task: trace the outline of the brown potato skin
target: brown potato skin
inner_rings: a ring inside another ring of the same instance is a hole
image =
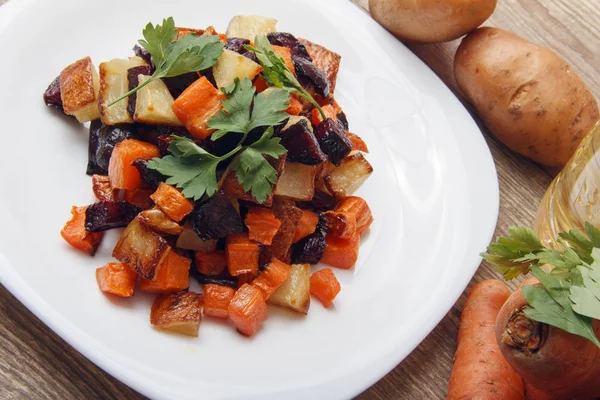
[[[389,31],[403,41],[419,43],[434,43],[454,40],[479,27],[494,11],[498,0],[369,0],[369,10],[374,19]]]
[[[546,48],[537,46],[510,32],[495,28],[484,27],[478,29],[464,38],[457,51],[454,64],[455,75],[459,88],[473,105],[491,132],[502,142],[511,149],[542,164],[560,167],[565,165],[582,139],[591,129],[600,117],[597,101],[585,84],[558,55]]]
[[[517,289],[508,299],[501,309],[496,320],[495,332],[498,345],[505,358],[521,376],[527,384],[531,385],[547,394],[552,398],[559,399],[575,398],[579,400],[599,398],[600,394],[600,350],[591,342],[585,338],[568,333],[560,329],[550,326],[545,340],[537,351],[529,355],[506,344],[503,340],[503,336],[510,318],[514,312],[528,305],[521,289]],[[600,322],[594,319],[593,324],[596,336],[600,337]],[[535,280],[528,280],[527,284],[540,284]]]

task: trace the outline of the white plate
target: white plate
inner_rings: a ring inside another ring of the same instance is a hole
[[[12,293],[51,328],[97,365],[143,394],[156,399],[224,398],[265,399],[347,398],[357,394],[386,374],[417,346],[455,303],[481,261],[478,254],[488,244],[495,226],[499,201],[496,173],[486,142],[468,113],[446,87],[421,61],[348,0],[308,1],[150,1],[13,0],[0,8],[0,100],[2,141],[0,215],[0,280]],[[42,92],[64,66],[88,54],[96,64],[117,57],[126,58],[148,20],[157,23],[171,14],[178,25],[196,27],[213,25],[223,32],[234,14],[261,14],[279,18],[279,29],[322,44],[343,55],[336,96],[347,113],[352,131],[364,136],[371,151],[368,157],[376,171],[360,191],[371,206],[376,220],[362,243],[359,262],[352,271],[336,271],[343,288],[332,309],[326,310],[315,300],[306,319],[272,307],[269,320],[253,339],[242,337],[229,325],[205,318],[198,338],[186,338],[154,331],[148,321],[151,297],[141,294],[130,300],[116,300],[99,293],[94,277],[95,269],[109,260],[118,232],[106,236],[98,256],[91,258],[72,250],[58,235],[72,204],[84,205],[93,201],[89,177],[84,174],[87,155],[87,131],[42,103]]]

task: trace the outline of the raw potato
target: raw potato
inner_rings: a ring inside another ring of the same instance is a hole
[[[600,117],[597,101],[584,83],[558,55],[546,48],[534,45],[512,33],[498,28],[479,28],[463,40],[457,51],[454,64],[456,80],[461,90],[476,109],[491,132],[509,148],[547,166],[564,166],[574,152],[580,141]]]
[[[494,11],[498,0],[369,0],[369,10],[374,19],[400,39],[411,42],[428,43],[444,42],[456,39],[472,31],[481,25]]]

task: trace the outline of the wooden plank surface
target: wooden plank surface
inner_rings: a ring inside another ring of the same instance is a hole
[[[43,324],[15,299],[6,289],[0,286],[0,399],[140,399],[144,398],[98,368],[73,349]],[[596,96],[600,96],[600,55],[597,51],[600,46],[600,8],[597,0],[500,0],[496,12],[486,24],[508,29],[536,43],[550,47],[560,54],[588,84]],[[407,359],[372,387],[357,397],[361,400],[379,400],[400,399],[415,400],[444,398],[453,358],[460,314],[465,298],[464,293],[448,314],[435,329]],[[495,161],[500,184],[500,212],[496,234],[505,234],[508,226],[518,224],[533,224],[538,203],[551,180],[553,173],[510,151],[491,136],[485,129],[471,107],[467,106],[482,129]],[[458,41],[432,45],[414,45],[409,47],[460,97],[453,76],[452,62]],[[469,286],[481,280],[498,276],[485,262],[479,269]],[[353,0],[357,5],[367,10],[367,0]]]

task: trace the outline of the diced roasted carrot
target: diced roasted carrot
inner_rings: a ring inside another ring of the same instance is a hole
[[[335,121],[337,121],[337,116],[335,109],[331,104],[328,104],[321,107],[326,117],[333,119]],[[323,119],[318,109],[314,108],[311,112],[311,118],[314,125],[317,126],[320,124]]]
[[[253,336],[261,325],[268,318],[267,305],[260,290],[252,285],[246,284],[239,288],[231,300],[228,307],[229,316],[235,325],[239,332],[247,336]]]
[[[280,56],[284,61],[286,65],[295,76],[295,68],[292,59],[291,49],[286,47],[279,46],[273,45],[273,49],[275,53],[276,54]]]
[[[298,100],[297,95],[293,94],[289,96],[289,106],[286,110],[287,113],[291,115],[298,115],[303,111],[303,107],[301,102]]]
[[[115,262],[110,262],[102,267],[96,269],[96,278],[99,289],[104,292],[113,294],[122,297],[132,297],[134,294],[134,290],[137,279],[137,275],[135,271],[124,264]]]
[[[73,206],[71,209],[72,218],[64,226],[61,231],[61,237],[73,247],[83,251],[93,256],[97,249],[103,236],[103,232],[88,232],[85,228],[86,211],[87,207],[79,207]]]
[[[163,294],[177,292],[188,288],[190,283],[189,278],[189,271],[191,263],[190,259],[171,251],[167,255],[159,266],[153,280],[149,280],[140,278],[139,289],[146,292],[157,293]]]
[[[330,268],[326,268],[312,274],[310,278],[310,294],[315,297],[327,308],[332,302],[340,291],[341,287],[336,277]]]
[[[109,164],[109,171],[110,183],[113,189],[119,189],[134,190],[139,188],[142,183],[138,169],[132,165],[133,161],[139,158],[146,160],[156,157],[160,157],[160,152],[157,146],[149,143],[133,139],[125,139],[114,147]]]
[[[237,276],[238,282],[238,288],[244,285],[245,284],[252,284],[252,282],[256,279],[256,275],[250,272],[248,272]]]
[[[203,274],[208,275],[221,275],[227,266],[227,261],[224,250],[217,250],[209,253],[199,252],[195,252],[196,266],[197,271]]]
[[[228,308],[231,300],[235,293],[235,289],[227,286],[215,284],[206,284],[203,286],[204,292],[204,315],[220,318],[228,318],[229,314]]]
[[[179,39],[181,37],[186,35],[190,33],[194,33],[195,35],[200,36],[204,34],[206,30],[202,29],[198,29],[182,27],[174,27],[177,31],[177,35],[175,40]]]
[[[97,175],[96,174],[92,176],[92,184],[93,192],[95,196],[98,201],[110,201],[115,200],[112,187],[110,183],[110,179],[109,176]]]
[[[164,212],[172,219],[178,223],[194,209],[194,203],[185,197],[179,190],[172,186],[161,182],[155,192],[150,197],[160,208]]]
[[[276,218],[272,210],[258,207],[249,208],[244,221],[249,231],[249,239],[262,244],[271,245],[273,239],[281,225],[281,221]]]
[[[371,212],[365,200],[356,196],[349,196],[339,203],[335,210],[327,211],[322,214],[326,222],[329,234],[342,238],[347,239],[356,233],[361,234],[369,227],[373,220]]]
[[[319,216],[315,213],[311,211],[302,209],[302,215],[300,219],[293,238],[293,244],[299,241],[305,237],[315,232],[317,225],[319,221]]]
[[[260,249],[257,243],[250,241],[247,231],[242,233],[232,234],[229,235],[226,240],[226,254],[228,270],[231,276],[239,276],[247,273],[251,273],[256,276],[258,273],[258,261]]]
[[[292,240],[294,236],[300,219],[302,215],[302,211],[296,205],[295,201],[275,196],[273,202],[273,211],[277,219],[281,220],[281,226],[273,240],[271,246],[265,246],[261,252],[261,265],[269,262],[276,258],[284,262],[290,262]]]
[[[357,135],[351,132],[345,132],[346,136],[349,138],[352,143],[352,149],[356,151],[361,151],[367,153],[369,152],[368,148],[364,140]]]
[[[321,262],[334,267],[342,269],[349,269],[353,267],[358,258],[358,250],[360,241],[360,237],[357,232],[348,239],[344,239],[330,235],[326,235],[326,247]]]
[[[330,103],[334,108],[336,115],[342,113],[343,111],[341,107],[337,101],[333,98],[332,98]]]
[[[281,286],[286,280],[291,270],[291,266],[274,258],[251,284],[255,286],[261,291],[265,300],[267,300],[275,290]]]
[[[153,202],[150,196],[154,192],[150,189],[141,188],[133,190],[123,190],[123,199],[128,202],[137,206],[145,210],[149,209],[153,207]]]
[[[214,130],[207,128],[207,122],[216,112],[222,108],[221,101],[225,98],[223,94],[208,81],[207,77],[201,77],[189,86],[174,102],[172,106],[172,110],[180,121],[184,125],[194,138],[199,139],[206,139]]]
[[[261,75],[259,75],[255,78],[254,83],[254,84],[257,93],[260,93],[270,87]]]

